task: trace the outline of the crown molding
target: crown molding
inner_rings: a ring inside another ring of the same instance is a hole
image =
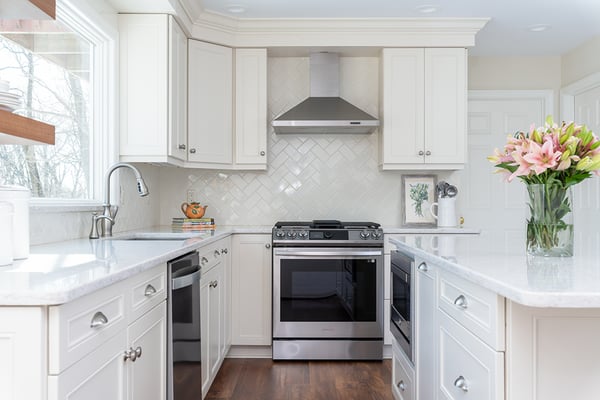
[[[490,18],[344,18],[298,19],[289,18],[257,19],[236,18],[209,12],[202,12],[195,21],[192,28],[192,37],[198,39],[234,47],[283,47],[316,46],[415,47],[474,47],[476,33],[484,27]]]

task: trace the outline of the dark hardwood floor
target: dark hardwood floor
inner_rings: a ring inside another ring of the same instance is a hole
[[[367,362],[355,361],[273,361],[269,359],[230,359],[225,360],[205,400],[391,400],[391,360]]]

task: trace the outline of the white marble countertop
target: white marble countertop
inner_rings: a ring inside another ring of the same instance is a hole
[[[272,226],[233,226],[219,228],[214,231],[174,233],[167,227],[160,227],[116,234],[113,238],[92,240],[82,239],[35,246],[31,247],[30,255],[27,259],[14,261],[12,265],[0,267],[0,305],[53,305],[65,303],[119,281],[235,233],[271,234]],[[118,240],[128,238],[151,239],[170,236],[169,240]]]
[[[453,235],[406,235],[390,238],[390,242],[424,260],[435,264],[442,268],[518,303],[528,306],[537,307],[576,308],[600,308],[600,250],[598,246],[578,247],[576,241],[575,256],[562,258],[544,257],[527,257],[524,246],[509,246],[505,249],[490,242],[485,236]]]

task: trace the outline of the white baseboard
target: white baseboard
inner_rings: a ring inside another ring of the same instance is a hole
[[[231,346],[226,358],[272,358],[272,346]],[[383,350],[383,359],[392,359],[392,345],[384,345]]]
[[[233,344],[230,348],[226,358],[272,358],[272,346],[233,346]]]

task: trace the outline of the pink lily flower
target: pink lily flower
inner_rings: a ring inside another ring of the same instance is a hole
[[[542,146],[534,142],[530,142],[529,152],[522,157],[527,163],[531,164],[531,169],[538,175],[544,172],[546,169],[553,168],[558,164],[558,161],[562,153],[554,150],[553,140],[546,140]]]

